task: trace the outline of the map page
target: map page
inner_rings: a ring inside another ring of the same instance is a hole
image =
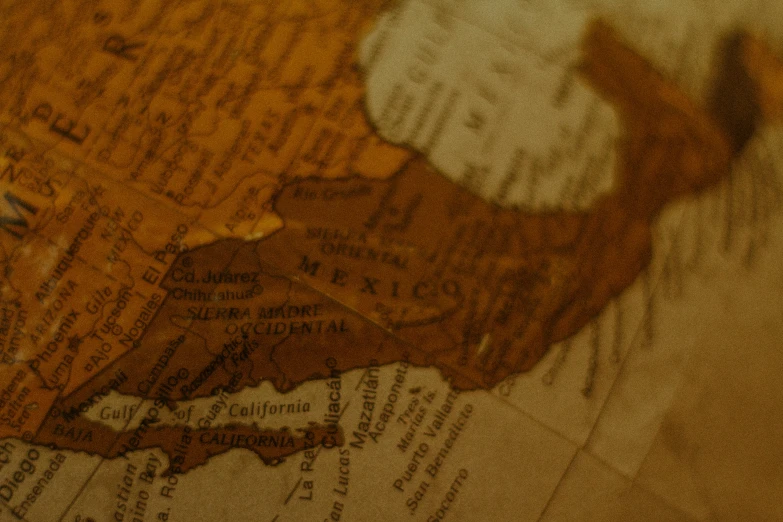
[[[0,521],[56,522],[151,521],[646,521],[781,520],[783,481],[783,137],[783,8],[779,2],[536,0],[202,0],[74,1],[0,0]]]

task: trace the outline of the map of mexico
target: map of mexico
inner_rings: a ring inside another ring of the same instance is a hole
[[[481,436],[514,441],[513,430],[554,450],[550,471],[514,477],[536,489],[516,514],[536,519],[574,485],[567,478],[597,457],[631,478],[644,465],[616,463],[605,448],[634,364],[670,353],[639,351],[637,339],[654,346],[671,333],[662,321],[679,304],[660,304],[661,292],[681,293],[693,264],[682,264],[683,239],[694,230],[693,257],[710,258],[703,208],[726,220],[721,244],[728,259],[738,250],[748,268],[774,249],[778,183],[762,154],[783,105],[778,83],[783,66],[767,37],[726,24],[712,41],[709,73],[701,96],[663,72],[610,15],[560,7],[542,11],[540,20],[562,15],[562,37],[546,36],[517,7],[502,4],[513,15],[500,27],[488,12],[458,3],[240,2],[217,6],[192,1],[164,6],[152,1],[133,6],[60,7],[43,17],[32,4],[4,5],[4,17],[31,28],[24,38],[5,37],[0,102],[3,194],[0,239],[4,267],[0,319],[0,423],[10,482],[0,487],[5,515],[29,520],[111,516],[153,520],[193,516],[183,504],[213,472],[244,453],[259,457],[243,473],[290,479],[289,494],[270,485],[270,518],[313,516],[336,520],[368,516],[360,502],[371,475],[383,485],[378,508],[437,519],[466,517],[466,505],[475,504],[498,453],[477,451]],[[530,395],[523,401],[563,403],[547,413],[517,402],[533,378],[546,390],[573,386],[577,397]],[[454,53],[465,42],[483,42],[489,74],[474,74]],[[680,361],[647,411],[656,412],[671,400],[686,363]],[[522,464],[540,466],[546,452],[504,443]],[[573,357],[587,358],[579,384],[567,382]],[[118,483],[113,501],[94,488],[100,479]],[[515,412],[508,426],[492,424],[509,406]],[[650,452],[659,436],[655,431],[639,439]],[[661,232],[677,212],[682,216],[676,232]],[[585,412],[568,421],[567,411],[580,401]],[[695,510],[648,486],[679,509]],[[393,463],[390,474],[376,471],[379,462]],[[50,513],[43,498],[62,499]],[[415,50],[400,62],[406,44]]]

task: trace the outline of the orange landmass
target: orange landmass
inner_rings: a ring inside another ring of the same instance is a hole
[[[228,237],[263,237],[282,226],[270,203],[282,184],[296,176],[341,177],[348,173],[376,177],[390,176],[410,153],[382,141],[362,117],[363,81],[353,61],[357,44],[386,2],[236,2],[218,7],[202,3],[96,6],[90,13],[78,5],[19,2],[0,7],[0,17],[5,21],[0,52],[0,215],[0,258],[4,267],[0,300],[7,309],[9,325],[2,354],[7,363],[27,366],[29,391],[20,410],[27,413],[23,427],[12,422],[14,408],[0,426],[0,437],[35,433],[57,399],[78,391],[135,348],[166,297],[158,284],[181,251]]]

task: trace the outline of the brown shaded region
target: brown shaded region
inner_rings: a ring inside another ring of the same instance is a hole
[[[207,462],[212,457],[237,448],[242,448],[252,451],[266,464],[274,465],[283,461],[286,457],[303,450],[322,446],[327,447],[342,446],[344,442],[342,430],[337,426],[323,426],[315,424],[292,431],[286,428],[278,429],[260,429],[255,425],[229,425],[205,429],[192,429],[181,426],[155,426],[151,416],[142,417],[139,428],[119,433],[107,426],[79,417],[67,423],[61,418],[50,417],[42,426],[33,442],[51,447],[85,452],[107,458],[123,457],[126,452],[146,449],[159,448],[168,456],[169,465],[164,475],[184,473]]]
[[[287,228],[264,242],[263,259],[282,267],[425,351],[455,388],[493,387],[511,374],[530,370],[552,344],[575,334],[637,278],[651,260],[653,221],[664,206],[677,198],[694,195],[727,175],[737,147],[719,124],[617,37],[611,28],[599,21],[591,26],[585,38],[581,71],[586,81],[616,108],[623,130],[618,157],[615,190],[598,201],[589,212],[531,213],[496,208],[442,177],[421,157],[410,162],[389,182],[303,180],[284,189],[274,206],[285,219]],[[380,261],[370,250],[394,252],[385,257],[405,257],[406,266]],[[366,288],[369,279],[385,290],[372,293]],[[347,194],[337,204],[330,193]]]

